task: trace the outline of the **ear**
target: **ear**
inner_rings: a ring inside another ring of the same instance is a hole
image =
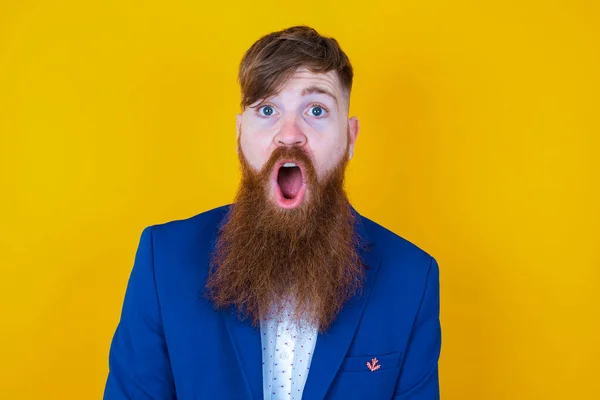
[[[360,126],[358,118],[354,116],[348,119],[348,136],[349,156],[350,160],[353,157],[355,144],[360,130]]]
[[[241,132],[242,128],[241,123],[242,125],[242,114],[236,114],[236,154],[238,154],[238,150]]]
[[[237,138],[239,141],[239,137],[241,133],[242,121],[242,115],[243,114],[240,113],[236,114],[236,130]]]

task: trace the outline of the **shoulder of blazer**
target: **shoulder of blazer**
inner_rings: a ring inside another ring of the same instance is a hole
[[[405,265],[418,268],[428,268],[433,257],[427,252],[415,244],[385,227],[361,215],[363,224],[375,246],[376,250],[381,256],[385,264],[390,261],[401,262]]]
[[[221,223],[230,207],[228,204],[206,211],[185,219],[175,220],[160,224],[152,225],[153,234],[163,240],[173,239],[179,241],[184,241],[188,238],[197,241],[197,239],[207,239],[213,236],[217,228]]]

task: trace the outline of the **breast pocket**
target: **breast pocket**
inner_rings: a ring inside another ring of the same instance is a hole
[[[386,354],[363,356],[349,356],[345,358],[335,379],[329,392],[328,399],[358,399],[363,397],[378,399],[391,399],[399,374],[402,352],[395,352]]]
[[[345,358],[340,368],[340,371],[355,372],[363,371],[374,372],[378,372],[382,370],[399,367],[401,352],[394,352],[382,355],[364,356],[349,356]],[[376,371],[370,371],[368,363],[374,368],[378,365],[380,366]]]

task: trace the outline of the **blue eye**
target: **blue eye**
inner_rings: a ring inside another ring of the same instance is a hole
[[[326,110],[322,107],[318,105],[315,105],[311,107],[310,110],[311,115],[317,117],[321,117],[324,113]]]
[[[274,109],[273,107],[269,105],[262,106],[259,110],[259,114],[266,116],[270,116],[273,115],[274,111]],[[262,114],[260,111],[260,110],[262,110]]]

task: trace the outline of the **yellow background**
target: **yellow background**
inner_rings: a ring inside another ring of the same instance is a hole
[[[236,73],[241,54],[261,35],[296,24],[307,24],[338,39],[352,60],[356,73],[351,112],[360,118],[362,128],[348,177],[348,190],[355,208],[433,254],[440,263],[443,336],[440,376],[442,399],[600,399],[600,335],[599,172],[600,14],[596,1],[473,1],[323,2],[77,1],[1,1],[0,8],[0,155],[1,201],[0,258],[0,399],[99,399],[106,379],[108,351],[141,230],[147,225],[184,218],[231,201],[237,187],[238,167],[235,151],[235,117],[239,101]]]

